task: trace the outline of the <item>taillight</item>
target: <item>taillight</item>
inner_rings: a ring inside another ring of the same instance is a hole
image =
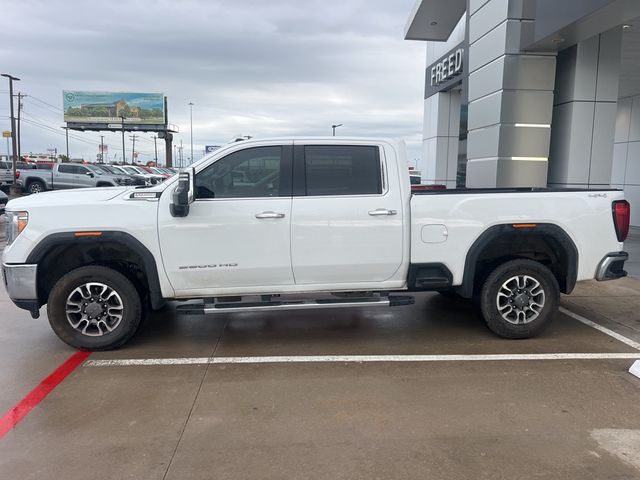
[[[15,173],[16,175],[16,179],[20,177],[20,171],[18,170],[17,169]]]
[[[624,200],[612,202],[612,208],[614,224],[618,241],[623,242],[627,237],[629,231],[630,221],[630,205],[628,201]]]

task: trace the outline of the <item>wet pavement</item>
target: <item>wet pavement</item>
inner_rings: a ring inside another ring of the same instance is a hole
[[[365,362],[159,365],[94,367],[80,366],[0,441],[0,479],[116,479],[218,479],[525,478],[571,479],[640,478],[640,464],[633,464],[640,448],[636,441],[640,426],[640,380],[627,373],[633,359],[606,359],[609,353],[633,353],[638,350],[561,313],[547,331],[536,339],[513,341],[499,339],[486,329],[470,302],[450,300],[435,294],[422,294],[414,307],[344,309],[319,312],[238,313],[221,316],[175,317],[172,307],[149,318],[132,342],[118,351],[93,353],[89,360],[352,355],[468,355],[512,354],[514,359],[499,361]],[[44,314],[38,321],[14,307],[1,291],[0,296],[0,385],[0,407],[4,413],[73,352],[52,335]],[[563,298],[564,306],[633,336],[640,309],[633,307],[640,297],[640,281],[629,279],[619,282],[580,285],[574,296]],[[518,354],[597,353],[604,357],[590,360],[522,360]]]

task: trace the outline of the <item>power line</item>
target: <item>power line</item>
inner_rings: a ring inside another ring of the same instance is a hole
[[[60,131],[55,128],[26,118],[22,118],[22,120],[32,125],[64,137],[66,134]],[[73,135],[71,133],[68,137],[80,142],[91,145],[96,145],[100,143],[96,142]],[[151,151],[142,151],[138,150],[138,153],[147,155],[151,155]],[[113,148],[117,148],[112,144],[105,143],[108,147]]]
[[[63,112],[63,110],[59,107],[51,104],[30,94],[30,98],[35,100],[54,109],[59,112]]]

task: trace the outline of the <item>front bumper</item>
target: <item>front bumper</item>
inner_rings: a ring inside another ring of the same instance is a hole
[[[624,269],[624,263],[628,258],[628,253],[623,251],[621,252],[613,252],[606,255],[600,262],[597,268],[595,277],[597,281],[613,280],[627,276],[627,273]]]
[[[31,311],[37,311],[39,307],[37,293],[37,264],[2,264],[4,284],[10,298],[18,307]]]

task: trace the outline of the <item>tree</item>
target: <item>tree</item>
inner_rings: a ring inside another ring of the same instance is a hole
[[[59,153],[58,158],[60,161],[60,162],[65,163],[69,162],[69,158],[64,154],[60,154]]]

